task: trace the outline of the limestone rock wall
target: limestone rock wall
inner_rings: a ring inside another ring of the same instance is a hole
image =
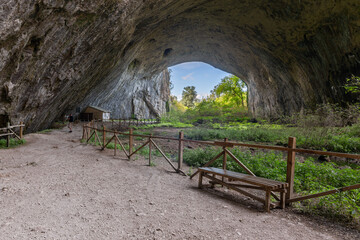
[[[131,107],[136,115],[156,114],[152,108],[161,109],[163,103],[156,94],[158,85],[150,82],[161,78],[161,72],[169,66],[186,61],[202,61],[241,77],[249,85],[249,107],[252,115],[274,117],[295,112],[322,102],[343,102],[348,100],[342,88],[346,77],[352,74],[360,75],[360,1],[356,0],[300,0],[265,1],[261,0],[145,0],[0,0],[0,116],[8,116],[12,122],[25,121],[30,132],[48,127],[54,120],[72,109],[89,104],[110,108],[117,114],[129,114]]]
[[[108,93],[104,96],[100,95],[95,99],[90,96],[83,101],[80,107],[81,109],[85,109],[89,105],[94,105],[111,111],[111,118],[116,119],[125,119],[133,117],[140,119],[158,118],[162,114],[166,112],[166,105],[169,100],[170,92],[170,78],[168,70],[164,70],[160,74],[156,75],[149,79],[133,80],[127,76],[119,79],[120,85],[110,93]]]

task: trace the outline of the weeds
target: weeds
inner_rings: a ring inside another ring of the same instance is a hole
[[[11,138],[9,143],[10,147],[9,145],[10,148],[19,146],[20,145],[25,144],[26,142],[26,140],[24,139],[19,140],[14,138]],[[5,139],[1,139],[0,142],[0,149],[3,149],[8,148],[7,145],[7,140]]]

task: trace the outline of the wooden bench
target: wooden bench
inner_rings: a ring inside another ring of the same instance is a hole
[[[215,183],[219,184],[234,190],[254,199],[263,203],[265,211],[270,212],[270,207],[276,207],[285,208],[285,194],[288,187],[288,183],[273,180],[240,173],[227,170],[209,167],[201,167],[197,170],[199,171],[199,188],[203,187],[202,181],[204,176],[209,179],[212,187],[213,187]],[[262,190],[266,193],[264,199],[257,196],[240,188],[246,188]],[[278,202],[276,203],[271,203],[271,194]],[[280,198],[279,198],[272,192],[280,192]],[[241,182],[246,184],[239,184],[235,181]],[[216,176],[221,176],[221,179],[216,178]],[[230,181],[226,181],[227,178]]]

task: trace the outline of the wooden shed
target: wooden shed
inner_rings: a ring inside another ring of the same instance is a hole
[[[85,110],[85,111],[80,114],[80,120],[84,121],[99,120],[110,120],[110,111],[103,109],[99,107],[92,106],[88,106]]]

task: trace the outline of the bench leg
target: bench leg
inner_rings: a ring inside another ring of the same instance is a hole
[[[199,178],[198,187],[199,188],[201,189],[202,187],[202,183],[204,172],[201,171],[199,174]]]
[[[266,195],[264,209],[266,212],[270,212],[270,205],[271,195],[271,191],[267,190],[266,191]]]
[[[280,208],[283,209],[285,208],[285,201],[286,191],[281,191],[280,194]]]
[[[215,186],[214,182],[211,182],[211,188],[214,188]],[[216,175],[215,174],[212,175],[215,179]]]

